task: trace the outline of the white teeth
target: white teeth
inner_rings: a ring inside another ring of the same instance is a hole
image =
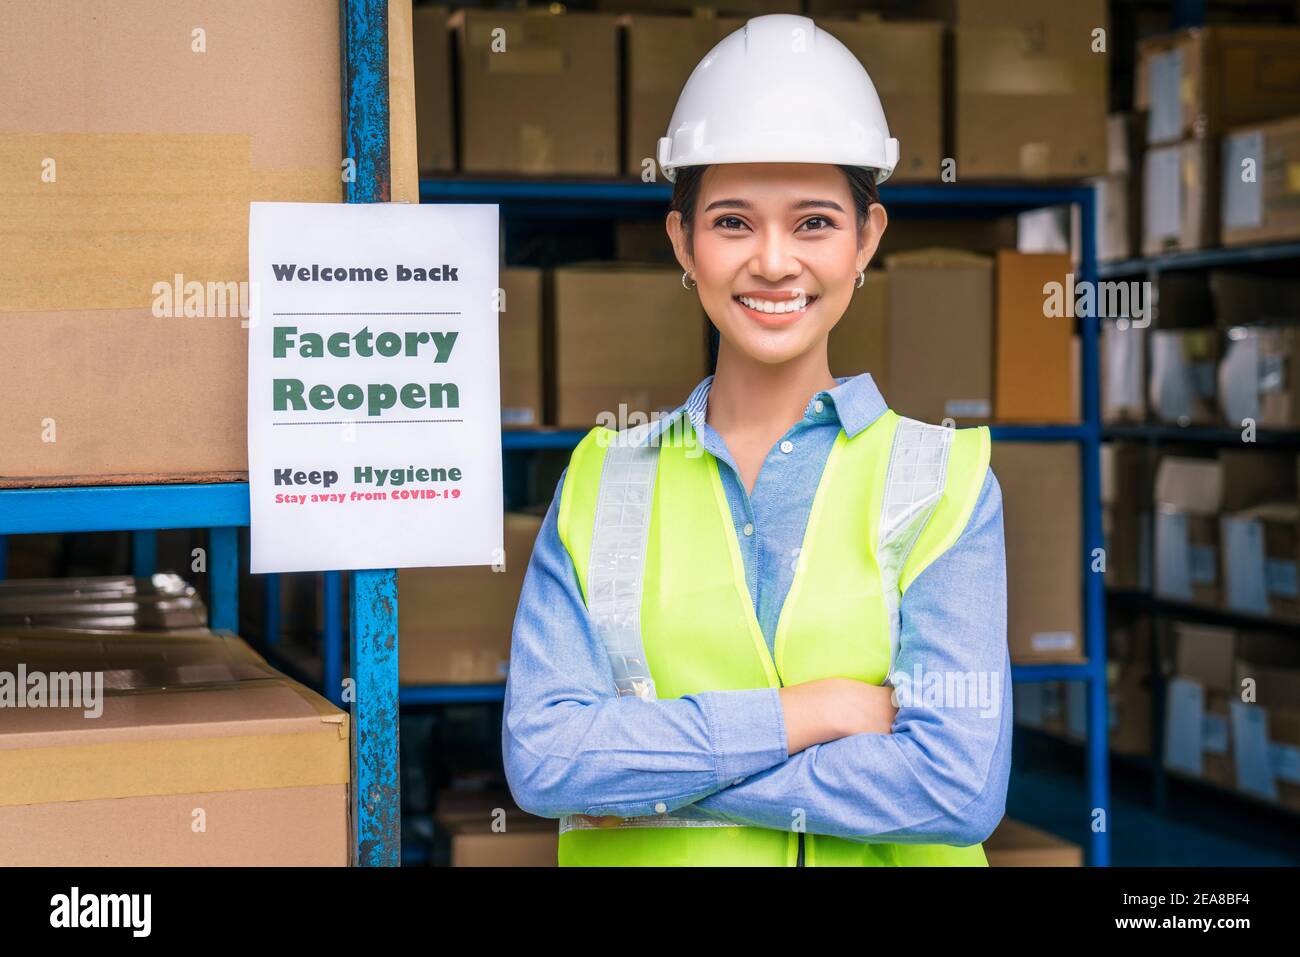
[[[804,294],[800,294],[791,300],[776,301],[761,299],[755,299],[744,296],[737,296],[738,301],[750,308],[762,312],[776,314],[784,314],[805,309],[808,303],[808,297]]]

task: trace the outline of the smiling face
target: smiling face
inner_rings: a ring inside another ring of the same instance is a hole
[[[777,365],[824,346],[830,331],[844,313],[853,294],[859,269],[865,269],[876,249],[887,222],[882,205],[872,205],[867,220],[859,230],[848,177],[834,165],[795,163],[747,163],[710,166],[702,176],[694,208],[692,236],[687,236],[680,211],[671,211],[666,224],[679,262],[695,279],[700,302],[720,333],[723,349],[735,350],[754,361]]]

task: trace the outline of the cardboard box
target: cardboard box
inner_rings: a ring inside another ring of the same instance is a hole
[[[682,268],[677,261],[663,220],[625,220],[616,222],[614,226],[615,258],[620,261],[641,264],[654,264],[673,268],[680,274]]]
[[[449,28],[449,8],[443,5],[414,6],[413,21],[414,74],[416,98],[418,169],[422,172],[441,172],[455,169],[455,157],[451,49],[451,32]]]
[[[1070,257],[1062,254],[1027,254],[1008,250],[998,252],[995,309],[995,418],[1002,422],[1060,423],[1076,421],[1079,386],[1074,359],[1074,327]],[[1061,314],[1048,316],[1050,296],[1044,291],[1054,282],[1060,291],[1054,300]]]
[[[691,14],[703,9],[720,13],[748,17],[779,13],[800,14],[801,0],[715,0],[707,4],[689,0],[595,0],[594,8],[598,10],[619,13],[658,14]]]
[[[1108,28],[1107,3],[1097,0],[1076,3],[1029,5],[1008,0],[957,0],[957,23],[954,29],[955,81],[953,112],[958,177],[966,181],[984,179],[1079,178],[1104,174],[1107,162],[1108,57],[1092,52],[1093,30]]]
[[[648,172],[652,182],[661,175],[656,160],[658,139],[666,135],[678,98],[693,69],[723,38],[744,26],[744,19],[701,15],[687,17],[643,15],[637,14],[621,18],[626,44],[625,66],[626,92],[623,171],[640,179]],[[658,223],[660,236],[663,241],[662,223]]]
[[[1286,621],[1300,621],[1300,603],[1297,592],[1297,558],[1300,553],[1300,507],[1292,490],[1291,500],[1260,504],[1222,515],[1220,532],[1223,548],[1224,606],[1233,611]]]
[[[891,135],[899,141],[899,160],[890,178],[890,183],[914,181],[938,182],[943,151],[943,28],[940,23],[920,21],[884,21],[865,15],[857,20],[817,19],[817,24],[841,41],[866,67],[882,103]]]
[[[550,386],[553,390],[554,424],[567,428],[589,428],[601,421],[625,427],[636,422],[628,417],[638,413],[648,416],[680,406],[707,372],[707,321],[696,294],[682,289],[680,271],[645,265],[617,263],[588,263],[558,267],[550,273]]]
[[[450,836],[452,866],[558,866],[558,821],[526,813],[517,807],[507,788],[462,789],[444,788],[436,794],[435,825]]]
[[[490,565],[410,569],[398,570],[400,679],[405,684],[497,683],[506,679],[513,624],[525,574],[542,521],[538,516],[507,512],[504,524],[504,563],[500,572]]]
[[[71,0],[57,5],[26,5],[20,15],[6,15],[0,73],[0,159],[8,169],[34,169],[50,176],[9,176],[4,185],[6,253],[0,260],[0,301],[6,346],[0,353],[0,376],[8,399],[0,410],[0,486],[243,480],[247,466],[245,388],[248,332],[241,326],[240,283],[247,301],[248,203],[255,200],[338,202],[342,199],[338,8],[328,3],[293,4],[268,17],[246,6],[186,0],[160,5],[137,1],[115,4],[111,17],[94,0]],[[185,314],[186,282],[203,289],[203,318]],[[192,52],[191,32],[201,23],[211,53]],[[394,40],[393,58],[410,50]]]
[[[619,174],[617,17],[592,13],[551,13],[544,9],[513,11],[486,9],[460,9],[450,16],[460,55],[461,170],[471,173],[614,175]]]
[[[1140,111],[1110,113],[1107,119],[1107,175],[1136,177],[1141,171],[1141,156],[1144,148],[1147,118],[1145,113]]]
[[[1219,401],[1227,426],[1243,429],[1248,421],[1262,429],[1292,429],[1300,427],[1300,387],[1295,380],[1300,373],[1300,326],[1238,326],[1227,330],[1225,350],[1217,372]]]
[[[957,250],[931,249],[891,255],[885,260],[889,276],[889,317],[888,340],[891,408],[903,415],[934,423],[950,417],[963,425],[986,420],[992,415],[993,385],[993,259]]]
[[[1294,66],[1300,59],[1300,27],[1270,25],[1266,26],[1219,26],[1191,29],[1139,42],[1135,92],[1136,108],[1148,110],[1147,141],[1152,144],[1169,143],[1189,137],[1214,137],[1233,127],[1277,118],[1300,112],[1300,73]]]
[[[1101,326],[1100,358],[1102,419],[1106,422],[1144,422],[1147,416],[1146,389],[1146,358],[1147,330],[1127,322],[1122,329],[1116,322],[1104,321]]]
[[[544,413],[543,342],[543,270],[532,267],[508,267],[501,270],[501,280],[505,298],[505,308],[500,314],[500,351],[501,411],[503,426],[535,427],[542,424]]]
[[[862,289],[855,289],[848,308],[830,333],[828,347],[831,374],[837,377],[856,375],[868,371],[887,402],[891,393],[889,376],[888,349],[889,274],[881,269],[867,269]]]
[[[1196,329],[1154,329],[1150,331],[1150,372],[1148,399],[1151,413],[1157,420],[1182,425],[1219,425],[1222,421],[1216,386],[1216,375],[1221,346],[1221,333],[1217,328]]]
[[[1224,137],[1222,147],[1222,241],[1224,245],[1242,245],[1300,238],[1300,116],[1249,128],[1236,130]]]
[[[1105,581],[1108,589],[1149,590],[1151,582],[1151,529],[1152,525],[1151,504],[1152,485],[1145,448],[1138,444],[1109,442],[1101,444],[1101,471],[1103,538],[1106,555]]]
[[[1028,824],[1004,817],[994,832],[984,843],[985,854],[991,867],[1083,867],[1083,851],[1081,847]]]
[[[0,581],[0,629],[9,629],[11,634],[20,634],[23,629],[57,629],[106,634],[134,632],[161,634],[207,634],[207,607],[193,587],[174,574],[159,574],[146,578],[119,576],[98,576],[87,578],[16,579]]]
[[[1287,664],[1270,666],[1238,658],[1235,667],[1236,687],[1250,686],[1254,692],[1252,701],[1233,701],[1230,706],[1232,728],[1235,781],[1237,791],[1293,809],[1300,809],[1300,669],[1293,657]]]
[[[1155,256],[1174,251],[1189,251],[1214,247],[1219,241],[1219,148],[1215,140],[1188,140],[1175,144],[1148,149],[1144,158],[1142,251],[1145,256]]]
[[[1223,502],[1223,471],[1221,463],[1214,459],[1196,459],[1165,455],[1157,466],[1155,490],[1155,552],[1154,593],[1163,598],[1217,607],[1220,597],[1218,514]]]
[[[99,672],[104,678],[98,718],[81,706],[8,708],[0,729],[0,862],[6,866],[343,866],[349,862],[349,716],[303,686],[274,671],[237,637],[216,635],[187,637],[124,634],[107,641],[93,636],[50,632],[0,640],[0,670],[15,673]]]
[[[1081,597],[1083,580],[1081,515],[1077,503],[1081,499],[1079,449],[1072,443],[993,442],[991,465],[1002,489],[1006,548],[1008,620],[1007,624],[1011,657],[1014,662],[1080,661],[1084,659]]]
[[[1121,261],[1136,257],[1141,247],[1141,177],[1136,174],[1112,174],[1093,181],[1096,197],[1096,208],[1098,217],[1097,256],[1099,262]]]

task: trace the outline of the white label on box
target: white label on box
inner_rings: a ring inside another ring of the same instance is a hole
[[[944,415],[955,419],[964,418],[988,418],[991,411],[991,402],[986,399],[954,399],[944,401]]]
[[[1183,341],[1177,332],[1170,330],[1156,330],[1151,336],[1151,362],[1149,392],[1151,406],[1157,417],[1163,420],[1176,422],[1189,419],[1195,410],[1197,388],[1191,368],[1184,356]]]
[[[1220,521],[1225,552],[1224,571],[1227,606],[1233,610],[1264,615],[1269,614],[1269,602],[1266,588],[1263,526],[1258,520],[1223,516]]]
[[[501,420],[503,425],[520,426],[533,425],[537,421],[534,409],[530,407],[503,407],[501,413]]]
[[[1235,339],[1230,332],[1227,348],[1223,356],[1217,375],[1221,403],[1227,423],[1235,427],[1247,418],[1258,421],[1260,416],[1259,403],[1259,376],[1260,368],[1257,337],[1248,333],[1240,333]]]
[[[1043,652],[1068,651],[1076,647],[1076,635],[1072,632],[1040,632],[1032,634],[1030,638],[1030,646],[1034,651]]]
[[[1146,154],[1144,187],[1145,197],[1146,233],[1158,242],[1179,237],[1181,232],[1183,191],[1180,163],[1180,149],[1176,146],[1150,149]]]
[[[1259,129],[1225,136],[1222,143],[1223,175],[1222,215],[1224,228],[1246,228],[1262,225],[1264,213],[1263,190],[1263,163],[1264,135]],[[1254,174],[1249,182],[1243,180],[1243,163],[1248,160],[1252,161]]]
[[[1265,565],[1265,573],[1268,594],[1288,598],[1297,598],[1297,566],[1295,561],[1284,559],[1267,559]]]
[[[1129,410],[1140,413],[1142,407],[1143,376],[1142,371],[1142,348],[1143,340],[1141,331],[1131,326],[1124,330],[1118,329],[1114,323],[1105,323],[1103,327],[1103,340],[1105,351],[1105,399],[1107,407],[1114,411]]]
[[[1229,732],[1228,719],[1220,714],[1204,713],[1202,722],[1203,750],[1207,753],[1221,755],[1227,753],[1229,745]]]
[[[1148,68],[1148,142],[1158,142],[1182,139],[1183,121],[1183,107],[1181,95],[1181,87],[1183,71],[1183,56],[1181,50],[1175,49],[1150,57]]]
[[[1203,722],[1204,710],[1204,690],[1198,682],[1180,677],[1172,677],[1167,685],[1166,706],[1165,763],[1167,767],[1199,777],[1203,774],[1204,733]]]
[[[1271,742],[1270,747],[1270,762],[1275,778],[1290,783],[1300,785],[1300,746],[1279,742]]]
[[[249,213],[249,274],[254,292],[249,325],[248,432],[252,573],[494,564],[504,547],[497,293],[500,233],[496,204],[333,204],[253,202]]]
[[[1212,584],[1216,581],[1217,573],[1216,551],[1213,547],[1205,545],[1191,545],[1188,549],[1188,554],[1191,580],[1193,584]]]
[[[1250,704],[1235,700],[1230,703],[1234,760],[1239,790],[1273,801],[1278,800],[1278,792],[1270,757],[1267,712],[1257,704]]]
[[[1156,591],[1160,596],[1181,600],[1192,600],[1191,584],[1192,580],[1188,540],[1187,517],[1184,513],[1160,511],[1156,516]]]

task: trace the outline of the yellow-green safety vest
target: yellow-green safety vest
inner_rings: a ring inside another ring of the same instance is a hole
[[[667,699],[712,690],[773,688],[836,676],[883,685],[897,654],[901,596],[923,570],[954,543],[971,515],[987,472],[990,448],[988,427],[953,429],[922,423],[887,411],[851,439],[842,429],[833,444],[813,500],[793,579],[779,616],[773,654],[769,650],[753,607],[731,515],[715,457],[703,450],[685,414],[656,438],[649,424],[616,432],[598,425],[576,446],[566,473],[558,514],[558,532],[573,562],[592,624],[610,659],[617,693]],[[620,826],[598,826],[572,814],[560,820],[559,865],[795,866],[800,833],[718,821],[689,805],[673,813],[627,818]],[[826,835],[804,834],[806,866],[987,865],[982,846],[864,843]]]

